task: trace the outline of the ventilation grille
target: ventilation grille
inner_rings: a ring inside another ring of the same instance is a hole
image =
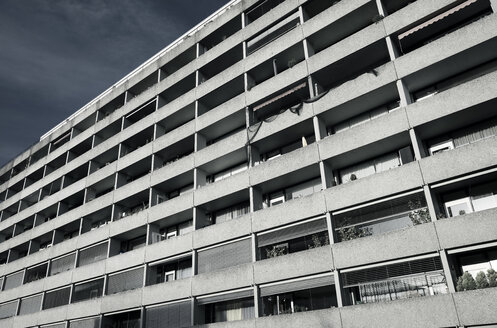
[[[174,328],[191,327],[191,302],[183,302],[179,303],[164,305],[146,309],[146,328]]]
[[[73,293],[72,302],[77,302],[96,298],[101,297],[103,293],[103,290],[104,278],[97,280],[77,285],[75,285]]]
[[[143,279],[144,269],[141,267],[139,268],[109,276],[108,279],[108,286],[107,293],[108,295],[126,291],[142,287],[143,285]]]
[[[96,262],[107,258],[107,255],[108,243],[104,243],[89,248],[81,251],[79,257],[79,266],[82,266]]]
[[[23,281],[23,271],[22,271],[6,277],[5,279],[5,283],[4,290],[7,290],[21,286]]]
[[[14,316],[16,315],[17,306],[18,302],[16,301],[8,303],[7,303],[0,305],[0,319],[2,319]]]
[[[61,289],[50,292],[47,292],[45,295],[43,308],[48,309],[57,307],[69,304],[70,291],[70,287],[69,287]]]
[[[392,278],[422,273],[443,270],[440,257],[435,257],[398,263],[377,267],[344,273],[343,276],[344,287],[348,287],[364,283],[385,280]]]
[[[34,313],[40,311],[42,295],[41,294],[32,297],[26,298],[21,299],[20,307],[19,311],[19,315],[29,314]]]
[[[198,274],[202,273],[211,272],[237,265],[252,262],[251,239],[245,239],[238,241],[232,243],[198,252]]]
[[[76,254],[74,253],[69,255],[68,255],[58,259],[54,260],[51,262],[50,271],[50,275],[52,276],[62,272],[70,270],[74,268]]]

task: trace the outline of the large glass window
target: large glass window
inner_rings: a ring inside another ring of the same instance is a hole
[[[433,295],[444,294],[448,292],[445,278],[441,262],[439,257],[432,257],[423,259],[414,260],[343,273],[342,274],[344,284],[345,294],[349,305],[383,302],[387,301]]]
[[[325,218],[322,218],[295,225],[291,225],[287,227],[274,230],[264,233],[258,234],[259,259],[266,259],[315,248],[327,245],[329,244],[329,237],[327,231],[327,226]]]
[[[149,285],[157,284],[176,280],[191,277],[192,275],[192,260],[189,256],[189,258],[183,258],[155,265],[150,267],[150,276]]]
[[[444,210],[447,217],[453,217],[463,215],[469,213],[476,212],[497,207],[497,181],[494,180],[489,182],[471,185],[470,186],[447,192],[441,195]]]
[[[335,288],[333,284],[333,276],[329,275],[325,276],[279,284],[266,286],[261,286],[262,312],[262,316],[267,316],[309,311],[323,309],[337,306],[337,302]]]
[[[335,230],[339,241],[344,241],[374,235],[376,235],[425,223],[432,221],[428,210],[426,206],[426,201],[422,193],[418,193],[400,197],[357,209],[339,213],[333,215],[336,228]]]
[[[492,287],[497,287],[497,247],[490,247],[492,248],[481,249],[459,253],[456,253],[450,256],[450,260],[455,268],[455,273],[458,278],[456,287],[458,291],[462,291]]]
[[[197,323],[204,324],[232,321],[245,320],[254,318],[254,301],[253,296],[248,296],[252,294],[252,290],[249,291],[239,292],[198,299],[199,311],[199,322]]]

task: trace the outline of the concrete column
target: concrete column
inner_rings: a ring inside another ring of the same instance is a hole
[[[195,168],[194,171],[194,188],[197,189],[202,186],[205,186],[207,182],[207,173],[201,169],[199,168]]]
[[[333,222],[331,213],[327,212],[326,215],[327,229],[329,236],[330,245],[335,243],[337,242],[335,237],[334,228],[334,224]]]
[[[330,165],[320,160],[319,165],[321,178],[322,186],[322,190],[332,187],[334,182],[333,173],[331,168]]]
[[[383,5],[382,0],[376,0],[377,7],[378,9],[378,13],[383,16],[386,16],[387,14],[386,10]]]
[[[314,133],[315,131],[316,142],[323,139],[327,136],[327,131],[325,122],[321,119],[316,116],[314,118],[313,116]]]
[[[71,284],[70,289],[69,300],[68,304],[71,304],[73,296],[74,288],[74,284]]]
[[[400,106],[403,107],[404,107],[412,103],[412,99],[409,91],[407,87],[403,81],[402,80],[398,80],[396,84],[400,98]]]
[[[262,192],[259,188],[251,186],[249,189],[250,199],[250,211],[253,212],[262,209],[263,205],[263,197]]]
[[[260,300],[259,293],[259,289],[257,286],[253,286],[254,307],[254,316],[255,318],[259,318],[260,316],[260,307],[259,298]]]
[[[443,268],[444,273],[446,280],[449,292],[451,293],[455,293],[456,289],[450,268],[450,265],[448,259],[446,250],[442,250],[439,252]]]
[[[148,224],[147,227],[147,244],[150,245],[159,241],[160,241],[160,228],[158,225],[154,224]]]
[[[433,196],[431,188],[429,186],[425,185],[424,187],[423,185],[423,190],[429,212],[431,219],[432,223],[438,219],[437,217],[438,204],[433,201]]]
[[[195,152],[197,152],[202,149],[206,147],[207,143],[207,141],[205,137],[201,134],[197,132],[195,134]]]
[[[415,158],[416,160],[420,160],[421,158],[426,157],[426,153],[423,146],[422,142],[415,130],[416,129],[410,129],[409,132],[410,137],[413,150],[414,150]]]
[[[141,307],[140,312],[140,321],[139,328],[144,328],[146,327],[145,323],[146,317],[145,318],[146,314],[145,307]]]
[[[341,278],[339,273],[337,269],[333,271],[334,277],[335,288],[336,292],[337,300],[338,307],[343,307],[345,303],[344,301],[344,297],[342,287]]]
[[[392,39],[391,36],[387,36],[385,39],[387,47],[389,54],[390,60],[392,61],[401,56],[397,46]]]
[[[255,235],[256,234],[251,234],[251,238],[252,254],[252,262],[254,262],[254,264],[257,260],[257,250],[258,248],[257,243],[257,239]]]
[[[494,13],[497,12],[497,0],[490,0],[491,5],[492,9],[494,12]]]
[[[198,260],[198,252],[196,250],[192,250],[192,274],[193,276],[198,274],[198,264],[197,266]]]

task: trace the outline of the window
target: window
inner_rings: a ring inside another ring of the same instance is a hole
[[[274,284],[270,284],[266,286],[261,286],[260,293],[262,300],[262,315],[267,316],[309,311],[323,309],[337,306],[337,302],[333,276],[329,275],[302,280],[302,279],[294,281]]]
[[[89,300],[101,297],[103,293],[104,278],[99,279],[88,282],[77,284],[74,287],[72,298],[72,303],[74,303],[82,301]]]
[[[398,197],[369,205],[365,205],[356,209],[346,210],[333,213],[333,218],[336,227],[335,230],[339,241],[345,241],[368,236],[375,235],[406,228],[425,223],[431,222],[431,218],[427,208],[426,201],[422,193],[417,193]]]
[[[209,215],[212,224],[217,224],[232,220],[237,218],[250,212],[250,205],[247,201],[239,204],[215,211]]]
[[[192,312],[192,307],[191,302],[179,302],[175,303],[168,304],[151,307],[146,308],[146,328],[179,328],[188,327],[192,326],[192,322],[191,318]]]
[[[317,192],[321,191],[321,178],[315,178],[286,188],[282,190],[265,195],[265,200],[263,205],[266,207],[270,207],[278,205],[290,200],[307,196]]]
[[[258,241],[259,259],[266,259],[302,251],[327,245],[329,244],[329,237],[327,231],[327,226],[325,218],[311,220],[304,223],[294,224],[287,227],[275,229],[268,232],[258,234],[257,239]]]
[[[386,171],[408,163],[414,160],[411,147],[409,146],[403,148],[398,151],[386,154],[377,158],[344,168],[339,171],[340,179],[342,183],[346,183],[378,173]]]
[[[497,207],[497,181],[491,181],[479,184],[471,185],[467,187],[447,192],[441,195],[443,207],[448,218],[462,215],[469,213],[481,211]]]
[[[50,273],[49,275],[51,276],[73,269],[75,265],[75,262],[76,254],[74,253],[55,259],[51,261],[50,269]]]
[[[144,270],[142,266],[138,268],[110,275],[108,278],[107,295],[123,292],[143,287],[143,278]]]
[[[189,233],[193,231],[193,220],[188,220],[188,221],[181,223],[180,224],[167,227],[160,230],[160,236],[157,236],[157,242],[169,239]]]
[[[198,251],[198,274],[216,271],[233,266],[239,265],[245,263],[250,263],[252,260],[252,244],[250,238],[244,239],[218,246]]]
[[[445,294],[448,292],[445,278],[440,258],[436,256],[380,266],[364,269],[346,271],[342,273],[343,282],[343,286],[345,290],[345,296],[348,300],[348,304],[351,305],[382,302],[415,297]]]
[[[494,137],[497,135],[497,117],[493,117],[493,118],[453,131],[445,135],[440,136],[427,142],[430,155],[434,155],[441,152],[457,148],[480,141],[487,138]]]
[[[187,278],[192,276],[192,261],[191,256],[187,258],[181,258],[176,260],[172,260],[162,263],[155,265],[150,265],[150,276],[149,285],[152,285],[166,282],[170,282],[175,280]]]
[[[198,324],[205,324],[221,322],[226,322],[251,319],[254,318],[254,305],[253,292],[250,288],[250,290],[241,291],[237,292],[206,297],[198,298],[199,320]]]

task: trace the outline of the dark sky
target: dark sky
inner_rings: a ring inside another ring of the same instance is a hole
[[[0,166],[4,164],[39,140],[41,136],[184,33],[225,4],[229,0],[0,0]]]

